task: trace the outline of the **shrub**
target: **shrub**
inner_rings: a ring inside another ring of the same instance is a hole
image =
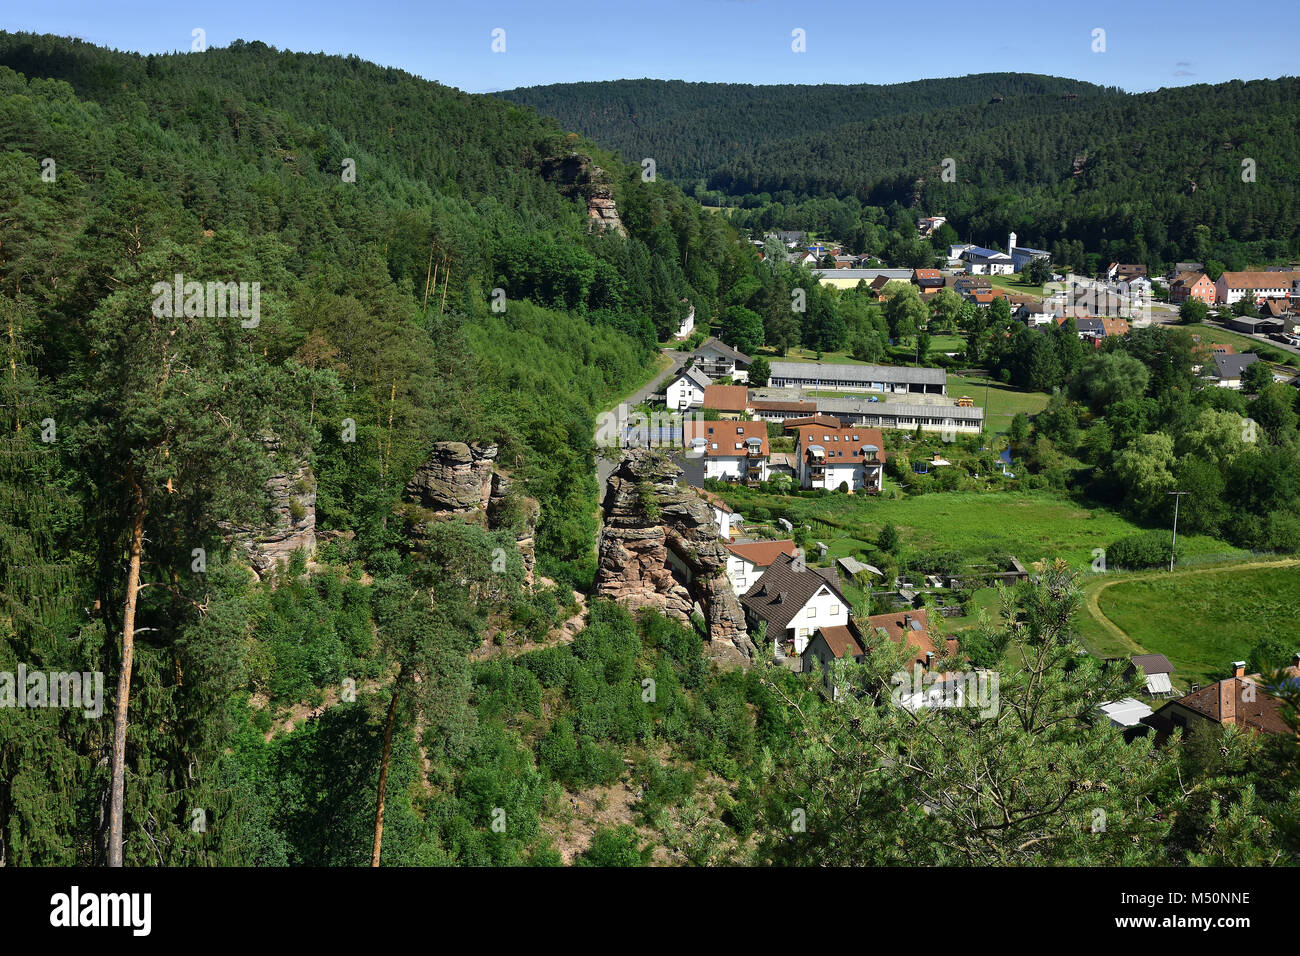
[[[1149,531],[1119,539],[1107,548],[1105,557],[1108,568],[1120,568],[1132,570],[1167,566],[1170,560],[1170,538],[1164,531]]]

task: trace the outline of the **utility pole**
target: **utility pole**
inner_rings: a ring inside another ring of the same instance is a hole
[[[1175,512],[1173,524],[1173,532],[1171,546],[1170,572],[1173,572],[1174,568],[1176,544],[1177,524],[1178,515],[1181,496],[1185,495],[1190,493],[1183,491],[1168,492],[1168,494],[1175,497]]]

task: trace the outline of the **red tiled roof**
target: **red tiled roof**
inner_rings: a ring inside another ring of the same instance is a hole
[[[890,640],[897,644],[908,643],[916,653],[916,662],[925,665],[927,653],[933,653],[937,658],[954,655],[957,651],[958,641],[954,638],[945,639],[943,652],[937,649],[929,631],[928,613],[925,609],[896,611],[867,618],[864,635],[869,638],[883,629]],[[921,625],[919,631],[910,625],[908,619]]]
[[[724,543],[724,547],[733,554],[760,567],[767,567],[782,554],[794,556],[796,547],[794,540],[782,540],[780,541],[757,541],[742,543]]]
[[[842,659],[846,656],[861,656],[864,652],[847,625],[839,626],[821,627],[817,631],[822,637],[835,659]]]
[[[824,427],[839,428],[840,420],[835,417],[823,414],[816,414],[809,416],[787,419],[784,423],[785,431],[791,431],[807,425],[814,425]]]
[[[688,444],[693,439],[704,439],[707,443],[705,447],[705,457],[729,457],[746,456],[747,439],[756,438],[761,439],[761,453],[765,458],[769,452],[766,421],[693,421],[684,422],[685,438]]]
[[[747,406],[748,396],[748,388],[743,385],[720,385],[714,384],[706,387],[704,393],[703,407],[724,411],[744,412]]]
[[[878,459],[883,462],[887,458],[881,429],[850,426],[832,428],[822,425],[804,425],[797,428],[796,448],[805,454],[810,445],[819,445],[825,449],[827,462],[839,461],[859,462],[863,460],[863,446],[870,444],[876,446]]]

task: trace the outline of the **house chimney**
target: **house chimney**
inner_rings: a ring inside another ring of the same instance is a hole
[[[1238,678],[1244,677],[1245,675],[1246,661],[1235,661],[1232,666],[1233,668],[1233,677]]]
[[[925,652],[925,670],[928,671],[932,669],[935,654],[933,652]]]
[[[1238,680],[1234,677],[1218,682],[1219,712],[1219,720],[1221,724],[1235,723],[1236,713],[1236,704],[1238,692]]]
[[[903,626],[904,630],[910,629],[911,618],[910,614],[905,614],[903,620]]]

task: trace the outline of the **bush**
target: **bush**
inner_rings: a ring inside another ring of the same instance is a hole
[[[1108,568],[1135,570],[1167,566],[1170,560],[1170,536],[1162,531],[1150,531],[1119,539],[1106,549],[1105,560]]]

